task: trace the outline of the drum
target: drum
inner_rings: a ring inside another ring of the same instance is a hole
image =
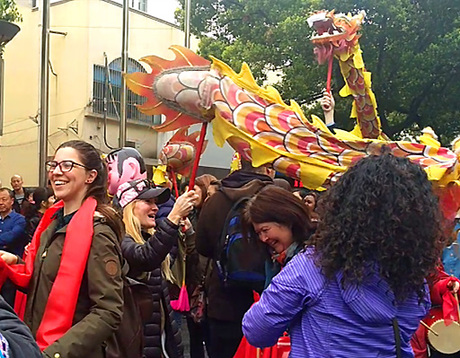
[[[427,318],[423,320],[431,330],[427,329],[427,339],[430,345],[438,352],[446,354],[453,354],[460,351],[460,324],[454,321],[448,326],[445,325],[441,308],[432,308]]]

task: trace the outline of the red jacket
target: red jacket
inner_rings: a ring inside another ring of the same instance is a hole
[[[439,265],[435,273],[429,276],[427,279],[430,289],[430,295],[432,306],[444,306],[444,300],[450,296],[448,282],[456,281],[460,283],[458,279],[449,275],[443,271],[442,265]],[[421,324],[411,339],[411,344],[413,349],[415,358],[428,358],[427,347],[427,329]],[[457,308],[454,312],[454,316],[457,315],[456,318],[458,321],[458,311]]]

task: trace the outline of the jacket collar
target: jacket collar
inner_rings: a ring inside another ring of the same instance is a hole
[[[222,186],[229,188],[239,188],[243,186],[256,179],[257,179],[263,182],[269,183],[273,183],[273,180],[268,176],[263,174],[246,171],[242,170],[239,170],[232,173],[228,176],[222,180]]]
[[[65,209],[61,208],[52,217],[56,223],[56,225],[54,229],[56,233],[65,233],[66,231],[67,226],[70,222],[70,221],[73,217],[77,211],[74,212],[67,215],[64,215],[64,210]]]
[[[16,212],[14,209],[12,210],[6,215],[4,217],[0,216],[1,221],[2,220],[5,220],[6,218],[14,216],[16,213]]]

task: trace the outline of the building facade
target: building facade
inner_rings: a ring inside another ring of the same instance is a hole
[[[109,152],[111,147],[118,147],[118,136],[120,105],[122,14],[122,8],[119,2],[108,0],[67,0],[52,2],[50,10],[50,82],[49,93],[50,101],[49,134],[48,138],[49,156],[53,155],[55,148],[64,141],[74,139],[83,139],[105,152]],[[0,139],[0,178],[4,186],[9,186],[9,179],[14,174],[22,175],[26,186],[38,186],[38,164],[39,136],[41,16],[41,11],[32,0],[17,0],[18,7],[23,17],[20,33],[5,47],[5,82],[4,134]],[[184,44],[184,34],[178,26],[155,17],[137,9],[144,2],[135,0],[135,8],[130,10],[129,55],[128,72],[147,70],[136,60],[150,54],[171,58],[172,54],[168,49],[172,44]],[[153,164],[168,135],[157,134],[151,127],[160,120],[159,116],[147,116],[139,113],[133,104],[143,102],[129,91],[127,111],[128,115],[127,136],[128,144],[137,148],[149,164]],[[192,48],[196,48],[197,42],[192,38]],[[104,111],[104,97],[108,101]]]

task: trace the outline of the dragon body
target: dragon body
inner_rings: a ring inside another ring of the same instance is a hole
[[[348,70],[347,91],[355,91],[356,112],[364,115],[358,115],[359,134],[340,131],[334,135],[316,115],[307,120],[297,102],[285,103],[278,92],[272,87],[261,88],[257,85],[248,66],[244,63],[240,73],[234,72],[228,65],[214,58],[211,63],[185,48],[174,45],[171,49],[177,57],[172,60],[151,56],[141,59],[151,67],[152,71],[148,74],[140,73],[126,74],[127,83],[132,91],[147,98],[146,102],[138,107],[145,114],[165,114],[166,122],[154,128],[160,131],[170,131],[196,123],[212,121],[214,140],[220,146],[226,141],[245,159],[252,161],[254,166],[271,165],[278,171],[303,182],[306,187],[317,189],[332,184],[354,163],[365,156],[390,152],[396,156],[409,158],[423,167],[431,180],[443,186],[459,177],[458,155],[446,148],[414,142],[396,142],[387,140],[380,134],[380,124],[376,112],[375,100],[366,79],[371,79],[362,68],[354,70],[359,56],[348,57],[342,67]]]
[[[371,88],[371,73],[366,70],[364,64],[360,47],[358,41],[360,37],[359,31],[364,18],[364,11],[354,16],[341,14],[335,14],[334,11],[328,12],[324,11],[320,11],[311,16],[308,20],[309,25],[316,31],[311,40],[315,47],[315,52],[320,64],[324,63],[331,55],[339,60],[340,68],[346,84],[339,93],[343,98],[351,94],[354,98],[351,118],[356,118],[358,124],[354,133],[363,138],[378,138],[387,139],[386,135],[382,137],[380,122],[377,112],[377,105],[374,93]]]

